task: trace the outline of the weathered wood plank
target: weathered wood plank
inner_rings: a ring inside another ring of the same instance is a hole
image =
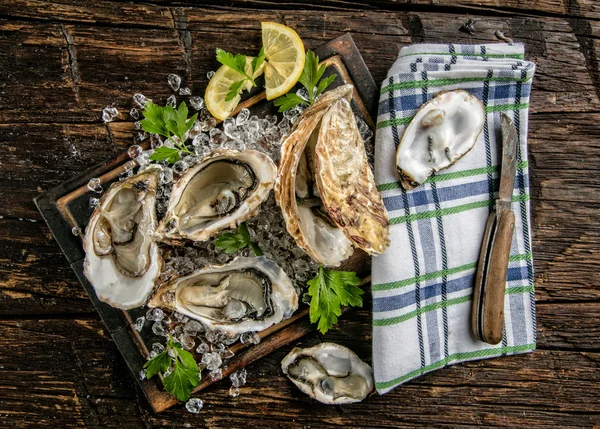
[[[8,219],[0,219],[0,316],[25,316],[29,314],[78,313],[93,313],[94,309],[86,294],[43,221],[33,222]]]
[[[229,380],[222,381],[200,395],[206,404],[200,415],[189,415],[181,405],[160,415],[153,414],[142,398],[139,413],[134,404],[134,382],[99,320],[41,320],[37,321],[0,321],[0,346],[5,351],[0,357],[0,425],[4,419],[23,425],[33,421],[39,427],[171,427],[175,425],[207,426],[216,428],[246,427],[250,416],[267,427],[283,425],[287,427],[326,427],[338,425],[369,427],[415,427],[484,425],[488,427],[543,427],[551,422],[557,427],[591,427],[600,421],[600,354],[592,352],[537,351],[533,354],[461,364],[426,375],[383,396],[373,396],[361,404],[333,407],[318,404],[297,390],[280,372],[279,362],[292,347],[287,346],[248,368],[248,384],[240,389],[239,398],[228,398]],[[365,325],[353,322],[353,311],[342,321],[337,333],[325,336],[325,340],[334,340],[351,347],[364,359],[369,360],[371,346],[367,338],[359,343],[352,338],[356,332],[352,326]],[[320,336],[312,334],[299,342],[300,347],[320,342]]]
[[[112,138],[104,124],[55,124],[20,123],[16,124],[0,124],[0,180],[3,184],[0,188],[0,199],[11,204],[0,204],[0,215],[15,218],[41,219],[33,200],[39,193],[75,176],[87,168],[111,158],[131,145],[134,136],[132,123],[124,125],[132,131],[127,138],[116,132],[124,126],[115,126],[116,138]]]
[[[499,13],[510,14],[514,12],[555,16],[559,15],[595,19],[600,19],[600,8],[594,0],[567,1],[563,0],[538,0],[534,2],[524,2],[517,0],[460,0],[456,1],[446,0],[373,0],[363,1],[341,0],[330,0],[319,2],[312,0],[289,0],[278,2],[271,0],[231,0],[224,5],[214,0],[185,0],[177,3],[186,7],[203,8],[222,8],[233,7],[242,8],[271,9],[275,7],[281,9],[299,9],[339,11],[357,9],[374,10],[378,9],[389,10],[423,10],[439,12],[451,10],[457,13]],[[146,26],[151,25],[168,25],[167,5],[132,4],[124,1],[104,2],[90,5],[72,0],[60,2],[50,2],[18,0],[10,2],[11,8],[0,8],[0,13],[21,17],[52,20],[58,17],[64,20],[76,20],[84,22],[92,22]],[[128,21],[123,20],[119,15],[124,15]]]
[[[119,119],[124,120],[131,105],[131,95],[138,90],[163,101],[169,94],[165,76],[173,71],[185,76],[196,94],[202,94],[206,85],[206,72],[218,66],[214,58],[214,49],[218,47],[251,53],[257,50],[260,43],[260,20],[275,20],[287,23],[296,29],[310,48],[348,31],[352,33],[376,81],[380,83],[401,46],[418,42],[437,42],[476,43],[497,41],[493,33],[500,29],[516,40],[527,43],[528,56],[538,64],[531,104],[531,112],[598,111],[600,103],[587,67],[598,66],[580,51],[580,41],[567,21],[559,18],[478,17],[477,32],[472,37],[458,31],[464,20],[461,15],[449,14],[378,12],[334,12],[325,14],[307,11],[300,14],[284,11],[253,11],[253,20],[246,19],[244,12],[216,11],[209,13],[202,9],[176,8],[168,12],[172,14],[172,28],[152,28],[91,26],[87,23],[45,24],[41,25],[6,20],[0,21],[0,29],[5,34],[6,54],[0,57],[0,69],[9,70],[20,64],[32,63],[42,55],[47,71],[27,73],[27,67],[16,67],[20,74],[7,80],[19,83],[22,91],[11,91],[0,100],[1,121],[98,121],[101,109],[107,105],[115,105],[120,111]],[[46,85],[40,82],[60,82],[60,86]],[[27,81],[34,78],[36,73],[41,81]],[[14,47],[20,43],[24,46],[17,51]]]
[[[136,412],[134,382],[118,351],[103,329],[99,320],[64,320],[42,321],[0,321],[1,345],[4,351],[0,356],[0,427],[53,427],[70,428],[93,427],[143,427]]]

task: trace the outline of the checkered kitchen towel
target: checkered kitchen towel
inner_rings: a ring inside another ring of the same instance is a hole
[[[524,60],[523,45],[490,44],[486,45],[446,45],[422,44],[403,48],[382,85],[377,124],[375,168],[376,181],[391,219],[391,244],[384,254],[373,258],[372,268],[373,316],[373,364],[377,391],[382,394],[402,383],[427,372],[462,361],[529,352],[535,349],[535,313],[530,222],[528,162],[526,145],[529,99],[535,64]],[[442,90],[463,89],[478,97],[485,107],[487,119],[483,131],[473,149],[453,166],[436,174],[412,191],[405,191],[399,183],[394,161],[396,148],[405,128],[421,105]],[[505,334],[501,344],[494,346],[476,340],[470,332],[471,298],[475,272],[485,224],[497,196],[501,145],[500,112],[504,112],[513,119],[520,141],[517,172],[512,205],[516,218],[505,297]]]

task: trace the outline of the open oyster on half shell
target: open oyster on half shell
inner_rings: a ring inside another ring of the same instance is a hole
[[[298,296],[289,278],[277,264],[263,256],[258,257],[239,257],[224,265],[207,266],[187,276],[175,279],[161,286],[149,302],[149,307],[161,307],[175,310],[186,316],[199,321],[209,328],[235,334],[249,332],[258,332],[291,316],[298,309]]]
[[[260,205],[267,197],[274,184],[276,173],[276,167],[268,155],[254,150],[239,151],[218,149],[206,157],[182,176],[173,187],[166,213],[157,230],[156,235],[159,240],[171,244],[180,244],[182,240],[205,241],[227,228],[235,228],[240,223],[256,215]]]
[[[343,404],[359,402],[368,396],[373,390],[374,385],[371,367],[360,359],[356,354],[349,349],[334,343],[323,343],[316,346],[304,349],[295,347],[282,361],[282,370],[293,383],[302,391],[320,402],[327,404]]]
[[[301,248],[319,263],[330,266],[338,266],[353,253],[354,245],[372,254],[383,252],[388,245],[389,225],[388,215],[377,189],[367,159],[363,142],[350,106],[353,90],[353,85],[344,85],[325,93],[304,112],[295,124],[290,134],[282,144],[281,159],[275,190],[275,197],[282,210],[287,230]]]
[[[149,168],[143,172],[117,183],[112,184],[91,216],[84,238],[84,249],[86,254],[84,262],[84,274],[95,289],[98,298],[114,307],[122,309],[130,309],[144,304],[153,290],[155,280],[161,272],[162,261],[157,244],[151,239],[157,224],[155,209],[156,193],[160,168]]]
[[[405,130],[397,149],[396,156],[396,166],[401,179],[401,184],[405,189],[410,190],[422,183],[435,172],[449,167],[471,150],[483,128],[485,119],[485,112],[481,101],[476,97],[463,90],[453,90],[439,93],[429,101],[421,106],[412,120]]]

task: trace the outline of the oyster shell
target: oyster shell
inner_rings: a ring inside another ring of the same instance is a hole
[[[276,168],[269,156],[259,151],[250,150],[240,151],[219,149],[209,155],[183,175],[173,187],[166,213],[157,230],[156,234],[159,240],[173,244],[178,244],[183,240],[205,241],[225,228],[234,228],[243,221],[255,216],[261,203],[266,199],[275,182]]]
[[[374,384],[371,366],[365,363],[353,352],[349,349],[334,343],[323,343],[316,346],[304,349],[295,347],[281,362],[283,373],[302,391],[320,402],[327,404],[343,404],[360,402],[373,391]]]
[[[305,111],[283,143],[281,160],[275,190],[275,197],[282,210],[287,229],[298,245],[316,261],[324,265],[338,266],[353,253],[353,244],[371,253],[381,253],[388,244],[388,218],[375,185],[368,165],[363,142],[358,131],[350,105],[353,89],[353,85],[343,85],[326,93]],[[355,171],[348,175],[348,160]],[[330,129],[341,125],[344,129]],[[366,207],[358,206],[367,203]]]
[[[211,329],[216,329],[234,334],[260,331],[289,317],[298,309],[298,297],[295,290],[285,272],[275,263],[264,257],[239,257],[224,265],[208,266],[189,275],[172,281],[161,286],[149,303],[149,307],[158,307],[169,308],[201,322]]]
[[[144,304],[151,293],[156,279],[162,269],[162,261],[157,244],[151,239],[157,224],[155,211],[156,191],[160,168],[151,168],[125,180],[111,185],[94,211],[87,227],[84,239],[84,249],[86,254],[84,262],[84,274],[95,289],[98,298],[114,307],[122,309],[130,309]]]
[[[396,153],[396,163],[403,187],[408,190],[412,189],[422,183],[433,173],[451,166],[469,151],[474,145],[483,128],[485,120],[485,113],[483,105],[478,98],[463,90],[456,90],[438,93],[433,99],[422,105],[404,132]]]
[[[368,163],[363,140],[358,129],[349,101],[342,97],[332,104],[321,120],[318,141],[315,148],[316,181],[320,196],[330,216],[354,245],[371,254],[381,253],[389,246],[389,218],[381,197],[376,187],[372,171]]]

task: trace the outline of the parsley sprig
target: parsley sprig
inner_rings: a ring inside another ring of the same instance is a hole
[[[233,54],[217,47],[216,52],[216,58],[218,62],[236,71],[242,75],[243,79],[233,82],[228,89],[230,89],[226,96],[225,101],[229,101],[236,97],[241,90],[245,82],[248,81],[255,87],[256,83],[253,77],[265,60],[264,46],[262,47],[258,55],[251,60],[251,74],[249,75],[246,71],[246,56],[241,54]]]
[[[333,74],[321,80],[327,66],[323,63],[319,68],[319,57],[310,50],[306,54],[304,68],[300,77],[299,82],[307,89],[308,99],[294,93],[288,93],[274,100],[274,105],[279,107],[279,112],[283,112],[291,109],[301,104],[311,105],[322,92],[332,83],[335,78]]]
[[[188,109],[186,103],[182,101],[177,110],[170,106],[161,107],[149,101],[145,106],[143,112],[144,118],[141,122],[142,129],[150,133],[160,135],[169,139],[173,142],[174,147],[162,146],[156,149],[149,159],[153,161],[161,161],[165,160],[169,163],[176,163],[180,158],[182,153],[195,154],[185,146],[185,135],[194,124],[198,115],[197,113],[188,119]]]
[[[147,362],[144,366],[146,370],[146,378],[149,379],[159,373],[163,374],[171,368],[171,371],[163,380],[164,389],[181,401],[186,401],[190,397],[192,390],[200,384],[200,372],[197,364],[192,354],[184,350],[180,343],[174,341],[170,334],[165,350]]]
[[[363,290],[359,287],[361,281],[354,272],[350,272],[331,270],[320,266],[318,273],[314,278],[308,281],[309,288],[307,293],[311,297],[309,314],[311,323],[318,323],[318,330],[324,335],[333,325],[337,324],[338,318],[341,314],[341,306],[349,306],[362,307],[363,302],[362,299]]]
[[[239,225],[237,232],[226,232],[220,235],[215,242],[215,247],[221,249],[228,254],[233,254],[249,246],[253,251],[256,256],[262,256],[263,253],[258,244],[252,241],[246,223],[244,222]]]

